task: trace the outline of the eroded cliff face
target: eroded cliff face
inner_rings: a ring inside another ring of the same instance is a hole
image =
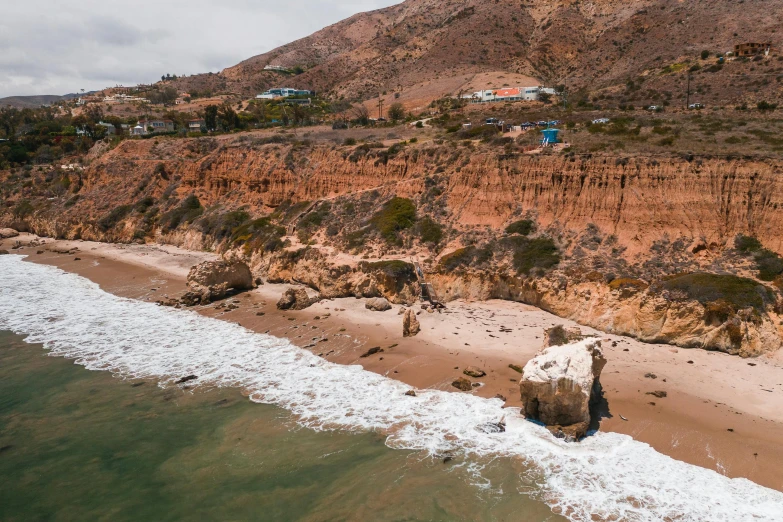
[[[689,296],[651,287],[639,281],[631,281],[627,284],[612,285],[599,281],[579,281],[557,273],[537,278],[522,278],[508,275],[463,273],[455,275],[435,275],[430,278],[441,296],[448,300],[459,299],[478,300],[503,299],[523,302],[537,306],[554,314],[603,331],[634,337],[646,342],[672,344],[684,347],[715,350],[751,358],[783,347],[783,327],[781,300],[770,291],[769,299],[756,308],[749,306],[734,306],[719,298],[709,302],[702,302]]]
[[[363,228],[374,210],[393,195],[412,199],[419,215],[433,216],[447,232],[437,247],[408,239],[396,246],[376,249],[373,259],[396,250],[407,257],[431,258],[432,281],[442,299],[512,299],[526,302],[599,329],[631,335],[649,341],[716,349],[749,356],[780,347],[781,330],[773,298],[754,314],[736,306],[717,320],[707,304],[690,299],[669,299],[649,289],[612,288],[607,281],[585,280],[563,270],[521,277],[500,261],[484,270],[447,273],[434,269],[439,258],[484,236],[498,236],[508,223],[524,215],[558,238],[566,263],[579,264],[576,238],[588,227],[611,239],[614,248],[603,257],[623,259],[642,267],[662,240],[699,244],[699,249],[720,252],[740,233],[757,237],[767,249],[783,254],[783,161],[775,159],[586,156],[509,154],[498,146],[433,142],[389,148],[312,143],[290,136],[255,134],[191,139],[129,140],[112,149],[102,145],[93,150],[83,171],[32,173],[0,212],[0,223],[47,236],[113,241],[160,241],[195,249],[236,250],[251,261],[255,272],[275,281],[301,282],[319,290],[325,296],[383,296],[400,303],[411,303],[419,291],[413,276],[359,267],[360,254],[348,262],[339,258],[350,243],[329,238]],[[266,215],[292,237],[301,216],[290,209],[310,210],[317,201],[341,206],[341,220],[331,220],[334,234],[316,222],[307,241],[329,244],[330,249],[297,255],[290,247],[274,253],[237,248],[230,230],[221,232],[208,219],[166,221],[189,194],[197,197],[207,217],[240,209],[253,219]],[[709,258],[698,263],[698,270],[737,273],[731,264],[715,265]],[[32,200],[31,210],[19,213],[19,201]],[[661,270],[650,276],[635,275],[650,282],[668,272]],[[0,179],[6,185],[19,174],[4,173]],[[666,269],[675,274],[679,264]]]
[[[127,141],[97,158],[85,171],[82,199],[67,215],[82,219],[104,203],[131,203],[132,192],[147,178],[162,191],[178,180],[177,194],[195,193],[206,205],[247,206],[259,210],[272,209],[287,201],[315,201],[374,189],[406,197],[420,197],[426,190],[424,179],[437,173],[442,180],[449,221],[453,226],[503,226],[516,211],[532,211],[543,228],[553,224],[566,229],[582,230],[589,222],[614,235],[633,252],[643,250],[662,237],[691,237],[722,244],[739,233],[752,234],[777,253],[783,250],[783,161],[712,158],[621,158],[609,156],[578,157],[505,154],[496,148],[467,148],[428,144],[409,148],[396,154],[380,154],[357,147],[278,143],[265,144],[260,140],[205,139],[161,141]]]

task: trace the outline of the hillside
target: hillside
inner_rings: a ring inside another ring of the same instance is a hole
[[[463,89],[499,86],[509,81],[502,74],[511,73],[537,78],[542,84],[565,84],[571,92],[617,94],[617,88],[625,89],[628,80],[635,80],[634,91],[643,83],[646,90],[679,95],[687,68],[713,64],[715,60],[699,60],[702,50],[725,53],[737,43],[749,41],[771,41],[780,48],[777,30],[783,22],[783,0],[699,0],[684,2],[677,0],[640,0],[632,3],[613,0],[586,2],[567,0],[488,2],[473,0],[409,0],[393,7],[356,15],[304,38],[247,60],[216,74],[190,76],[179,81],[182,89],[224,91],[251,95],[280,82],[324,92],[350,100],[369,100],[384,91],[403,91],[428,82],[432,97]],[[696,72],[696,76],[705,75],[702,87],[697,77],[694,89],[713,102],[734,102],[744,98],[780,96],[781,61],[775,59],[766,65],[716,68]],[[263,69],[269,64],[305,70],[296,76]],[[485,79],[471,80],[483,72]]]
[[[0,98],[0,107],[10,106],[18,109],[31,108],[38,108],[44,105],[48,105],[59,101],[65,99],[65,96],[53,95],[36,95],[32,96],[15,96]]]

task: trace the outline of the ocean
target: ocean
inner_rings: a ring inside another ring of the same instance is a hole
[[[53,267],[24,262],[21,256],[0,256],[0,329],[15,333],[1,336],[0,478],[12,487],[0,491],[0,520],[180,519],[193,516],[201,520],[695,520],[700,521],[781,520],[783,494],[742,479],[730,479],[712,471],[676,461],[625,435],[601,432],[576,445],[565,443],[496,400],[433,390],[420,390],[415,397],[405,396],[408,386],[357,367],[332,364],[282,339],[249,331],[235,324],[108,294],[88,280]],[[502,433],[492,428],[503,417],[507,427]],[[198,377],[183,384],[175,383],[186,376]]]

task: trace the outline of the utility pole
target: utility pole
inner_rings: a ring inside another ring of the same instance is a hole
[[[380,92],[379,95],[379,102],[378,100],[379,115],[378,119],[380,120],[383,116],[383,108],[384,102],[382,98]]]

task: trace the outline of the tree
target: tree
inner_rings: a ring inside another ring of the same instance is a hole
[[[711,52],[707,50],[703,50],[701,53],[701,58],[702,60],[706,60],[710,56]]]
[[[294,125],[305,123],[309,119],[309,115],[305,109],[301,105],[295,104],[292,108],[292,117]]]
[[[551,103],[551,96],[552,95],[547,92],[539,91],[538,96],[538,101],[540,101],[545,104],[547,104]]]
[[[210,105],[205,108],[204,115],[205,122],[206,128],[210,131],[217,129],[217,125],[218,105]]]
[[[266,103],[262,101],[257,101],[251,105],[251,111],[253,115],[257,122],[263,124],[261,125],[266,125],[267,115],[268,112]]]
[[[217,116],[219,125],[223,130],[228,131],[232,130],[238,127],[240,122],[237,114],[228,102],[226,102],[219,108]]]
[[[366,106],[362,105],[358,105],[353,107],[351,111],[354,117],[354,121],[361,125],[367,125],[369,122],[369,112]]]
[[[172,86],[167,86],[162,89],[155,91],[151,92],[148,97],[152,103],[157,104],[170,105],[176,101],[178,94],[177,89]]]
[[[111,117],[107,118],[107,122],[114,126],[116,136],[124,136],[124,131],[122,125],[124,123],[120,117],[116,116]]]
[[[405,118],[405,111],[402,104],[398,102],[391,104],[388,110],[388,116],[392,121],[396,121],[401,120]]]
[[[102,108],[98,105],[90,105],[85,109],[84,114],[88,120],[92,123],[97,123],[103,120],[104,114]]]
[[[17,109],[9,106],[7,107],[0,108],[0,126],[5,132],[6,138],[11,141],[15,141],[16,137],[16,130],[23,120],[23,113]]]

